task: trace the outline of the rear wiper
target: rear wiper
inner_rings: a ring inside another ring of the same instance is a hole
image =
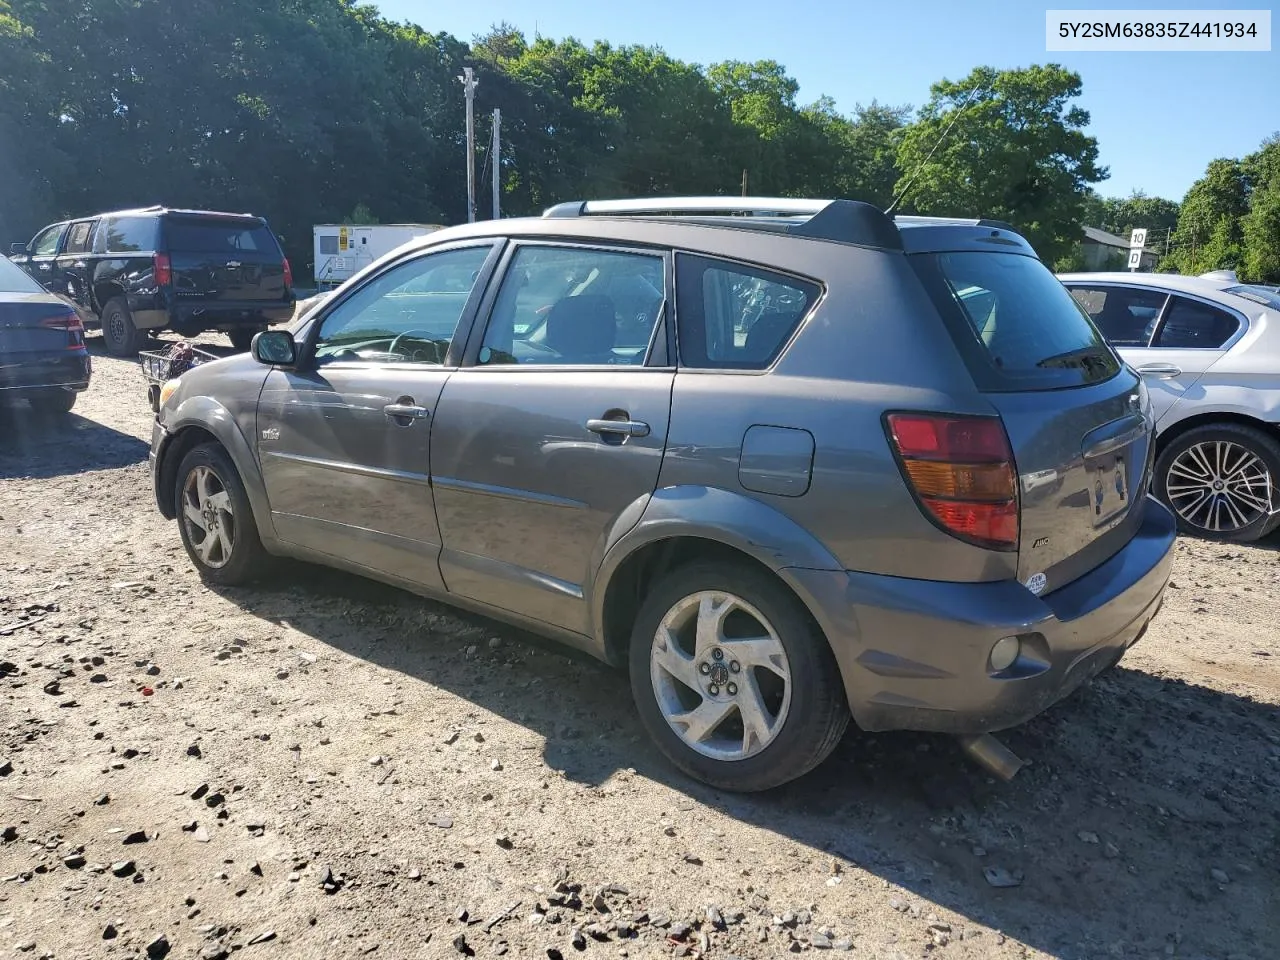
[[[1108,356],[1105,348],[1095,344],[1074,350],[1065,352],[1045,358],[1038,362],[1037,366],[1042,368],[1055,366],[1066,368],[1077,366],[1087,366],[1089,362],[1105,362]]]

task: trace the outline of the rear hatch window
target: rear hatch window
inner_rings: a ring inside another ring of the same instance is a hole
[[[1053,274],[1036,258],[1010,253],[965,251],[913,255],[912,262],[945,321],[979,388],[987,392],[1049,390],[1084,386],[1109,380],[1121,370],[1121,363],[1091,321]]]
[[[171,218],[166,224],[166,238],[169,249],[175,251],[223,254],[252,253],[268,253],[278,257],[279,251],[275,239],[266,225],[260,222],[228,221]]]

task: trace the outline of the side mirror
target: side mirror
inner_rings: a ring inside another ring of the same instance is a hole
[[[27,244],[24,242],[11,242],[11,255],[25,255],[27,252]]]
[[[251,353],[255,360],[266,365],[293,366],[297,360],[297,346],[291,334],[283,330],[267,330],[254,335],[251,344]]]

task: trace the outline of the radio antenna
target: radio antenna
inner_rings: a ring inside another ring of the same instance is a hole
[[[980,92],[986,92],[991,89],[993,83],[981,88],[976,87],[971,91],[957,111],[953,115],[949,123],[924,159],[917,164],[907,179],[899,193],[885,211],[886,215],[891,214],[896,206],[903,200],[915,179],[923,167],[928,164],[934,154],[945,140],[960,117]]]

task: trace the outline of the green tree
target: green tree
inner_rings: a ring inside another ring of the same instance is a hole
[[[1216,159],[1209,164],[1205,176],[1191,186],[1181,205],[1177,227],[1171,239],[1172,251],[1161,262],[1160,269],[1193,275],[1217,269],[1235,269],[1243,266],[1245,250],[1242,223],[1249,210],[1248,184],[1242,164],[1238,160]]]
[[[1083,131],[1090,119],[1087,112],[1071,103],[1081,92],[1080,76],[1055,64],[1003,71],[981,66],[960,82],[942,81],[931,87],[932,97],[905,132],[898,153],[900,208],[928,214],[993,217],[1014,223],[1049,263],[1067,254],[1077,239],[1088,186],[1104,179],[1108,172],[1097,164],[1097,142]]]
[[[1280,283],[1280,132],[1266,139],[1258,152],[1246,158],[1243,165],[1250,186],[1249,209],[1241,224],[1244,248],[1244,276],[1253,281]]]

